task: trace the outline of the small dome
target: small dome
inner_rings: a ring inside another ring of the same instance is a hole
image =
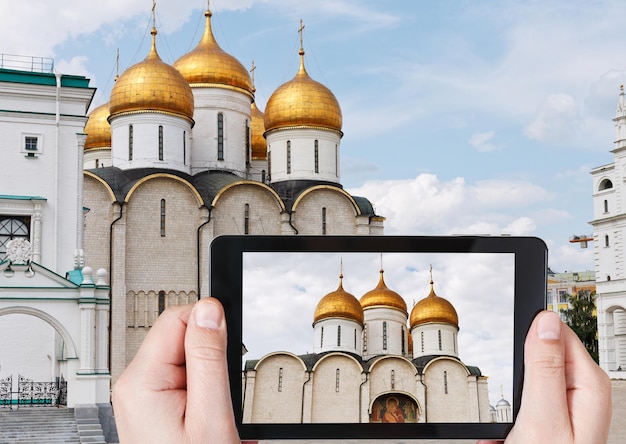
[[[300,48],[300,69],[294,78],[280,86],[270,97],[265,108],[265,128],[268,132],[276,129],[302,126],[331,129],[341,132],[342,126],[342,114],[340,106],[334,94],[325,86],[309,77],[304,65],[304,50]]]
[[[458,316],[456,311],[452,304],[447,300],[438,296],[435,294],[432,279],[431,282],[431,288],[429,296],[419,301],[413,308],[410,315],[410,325],[411,329],[418,325],[434,322],[439,323],[445,323],[452,324],[458,327]]]
[[[380,273],[379,282],[375,289],[371,290],[361,297],[360,302],[363,309],[378,307],[384,307],[397,309],[403,311],[406,315],[407,311],[407,305],[403,298],[397,293],[389,289],[386,285],[383,276],[384,272],[381,268]]]
[[[363,311],[359,302],[354,296],[343,289],[342,283],[343,275],[340,275],[340,281],[338,289],[326,295],[320,300],[315,309],[313,322],[314,324],[321,320],[331,318],[342,318],[352,320],[357,322],[363,325],[364,319]]]
[[[106,103],[95,108],[89,115],[84,131],[87,135],[84,148],[86,150],[100,148],[111,148],[111,128],[108,121],[109,113],[109,104]]]
[[[265,131],[264,120],[264,114],[257,107],[255,102],[252,102],[251,109],[251,156],[252,160],[267,160],[267,143],[263,135]]]
[[[191,88],[180,72],[160,59],[156,49],[156,29],[152,29],[152,45],[149,54],[143,61],[132,66],[125,71],[116,82],[111,92],[110,101],[110,111],[111,117],[124,113],[133,112],[152,111],[170,113],[192,119],[194,111],[194,100]]]
[[[510,403],[506,400],[503,398],[497,403],[496,407],[510,407]]]
[[[240,89],[252,96],[252,84],[250,76],[245,67],[236,59],[222,50],[217,43],[212,32],[211,23],[212,12],[208,10],[205,12],[206,22],[204,33],[199,43],[195,49],[179,58],[173,65],[183,76],[191,86],[222,86]]]

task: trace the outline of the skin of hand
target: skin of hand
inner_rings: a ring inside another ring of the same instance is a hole
[[[240,443],[233,415],[227,368],[226,351],[227,336],[223,308],[215,298],[204,298],[193,305],[169,308],[161,314],[148,334],[136,356],[114,385],[112,398],[120,443],[204,443],[229,444]]]
[[[592,359],[574,332],[560,320],[559,314],[549,311],[538,313],[530,328],[525,343],[525,362],[524,383],[520,409],[514,426],[504,442],[508,444],[527,443],[598,444],[607,442],[612,410],[611,395],[611,384],[607,375]],[[495,444],[503,441],[479,441],[479,444]]]

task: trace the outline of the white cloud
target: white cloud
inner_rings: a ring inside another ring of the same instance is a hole
[[[434,174],[420,174],[415,179],[404,180],[370,181],[358,188],[349,190],[350,194],[366,196],[374,203],[379,214],[386,217],[386,234],[422,235],[443,234],[502,234],[525,235],[533,234],[537,228],[536,223],[531,215],[536,205],[545,204],[552,199],[553,195],[544,189],[531,183],[517,180],[489,180],[468,184],[462,177],[442,183]]]
[[[473,133],[469,140],[469,144],[479,152],[488,152],[497,150],[499,147],[493,143],[492,143],[495,133],[492,129],[491,131],[480,133]]]
[[[578,131],[580,128],[580,120],[576,103],[573,97],[567,94],[560,93],[549,95],[541,106],[533,121],[525,127],[525,135],[531,139],[560,145],[568,143],[575,139],[578,135]]]

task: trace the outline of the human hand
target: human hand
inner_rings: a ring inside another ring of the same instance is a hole
[[[611,418],[611,384],[607,375],[592,359],[574,332],[562,322],[555,312],[545,311],[537,315],[530,328],[525,343],[525,362],[524,383],[520,409],[516,422],[504,443],[508,444],[523,443],[537,443],[590,444],[607,442]],[[478,441],[482,444],[495,444],[503,441]]]
[[[113,404],[120,443],[210,443],[229,444],[240,443],[233,416],[226,359],[226,328],[222,305],[215,298],[204,298],[193,305],[169,308],[160,315],[148,334],[134,359],[117,381],[113,389]]]

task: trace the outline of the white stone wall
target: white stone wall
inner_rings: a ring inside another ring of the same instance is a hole
[[[450,324],[438,323],[426,323],[415,326],[411,331],[413,339],[413,356],[416,358],[421,356],[436,355],[445,355],[458,357],[458,327]]]
[[[318,187],[305,192],[294,205],[293,209],[292,222],[297,229],[299,234],[306,235],[323,235],[322,220],[322,209],[326,208],[326,235],[353,235],[357,234],[356,218],[357,210],[348,196],[342,192],[330,187]]]
[[[364,319],[367,326],[365,330],[367,345],[367,349],[363,351],[363,356],[365,360],[373,356],[382,355],[404,355],[408,349],[408,334],[406,325],[407,317],[407,313],[401,310],[385,307],[372,307],[364,309]],[[383,323],[386,323],[386,342],[383,336]],[[404,343],[404,354],[402,349]]]
[[[425,369],[423,379],[426,386],[427,412],[427,422],[471,422],[474,411],[478,411],[478,404],[471,405],[469,401],[469,394],[467,377],[468,373],[464,365],[455,360],[447,358],[438,358],[428,363]]]
[[[113,165],[122,169],[141,168],[166,168],[189,173],[191,169],[190,165],[191,153],[191,122],[183,117],[161,113],[147,113],[122,115],[111,118],[112,145],[111,156]],[[159,126],[163,126],[163,160],[159,160]],[[129,159],[129,133],[132,124],[132,159]]]
[[[195,174],[206,169],[220,169],[230,171],[242,178],[246,178],[246,146],[250,147],[250,140],[246,141],[246,123],[249,127],[251,120],[251,109],[252,97],[240,91],[209,87],[192,87],[194,98],[194,117],[195,125],[193,129],[191,167],[191,173]],[[219,111],[224,115],[224,160],[218,160],[218,133],[217,124]]]
[[[330,354],[325,356],[316,363],[312,377],[313,386],[311,408],[311,423],[352,423],[359,422],[359,410],[360,388],[362,381],[362,368],[356,360],[344,354]],[[339,375],[337,378],[337,370],[339,370]]]
[[[369,379],[370,403],[381,394],[391,392],[409,393],[413,394],[417,391],[418,377],[416,368],[411,362],[403,358],[396,356],[390,356],[379,359],[371,366]]]
[[[320,321],[314,324],[314,352],[318,353],[330,351],[344,351],[361,355],[362,347],[362,336],[363,328],[359,323],[352,320],[339,318],[328,318]]]
[[[297,128],[293,129],[283,129],[270,132],[267,136],[268,150],[271,154],[271,182],[279,182],[287,180],[316,180],[340,183],[340,172],[339,155],[341,134],[337,131],[309,128]],[[318,151],[317,172],[315,166],[315,141],[317,141]],[[288,146],[290,146],[290,156],[288,156]],[[288,162],[291,166],[288,172]]]

